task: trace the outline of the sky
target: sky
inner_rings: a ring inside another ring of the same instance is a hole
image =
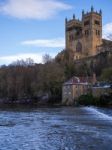
[[[3,64],[7,65],[13,62],[14,61],[28,58],[32,58],[36,63],[41,63],[42,61],[42,57],[46,54],[48,54],[54,57],[62,50],[64,49],[65,45],[65,18],[71,19],[74,13],[76,17],[77,18],[81,19],[81,15],[83,8],[85,11],[90,11],[91,7],[92,6],[93,6],[95,10],[100,11],[98,10],[102,9],[103,15],[103,38],[108,38],[109,35],[112,34],[112,17],[111,13],[112,9],[112,1],[110,0],[55,0],[0,0],[0,65],[4,65]]]

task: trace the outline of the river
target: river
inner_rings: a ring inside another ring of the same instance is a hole
[[[24,109],[22,108],[4,109],[0,109],[0,150],[112,150],[112,109],[103,108],[87,107],[61,107],[59,108],[28,108]]]

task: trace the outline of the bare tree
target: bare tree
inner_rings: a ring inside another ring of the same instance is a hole
[[[23,59],[15,61],[10,64],[12,66],[33,66],[34,64],[34,60],[30,58],[25,59],[27,60],[23,60]]]
[[[112,41],[112,34],[109,34],[108,37],[108,39]]]
[[[52,58],[49,54],[45,54],[43,57],[43,61],[44,65],[46,63],[52,62]]]

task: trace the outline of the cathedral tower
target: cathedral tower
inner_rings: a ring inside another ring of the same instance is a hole
[[[102,14],[101,9],[99,13],[94,11],[93,7],[91,7],[91,12],[85,14],[83,10],[82,15],[82,20],[83,36],[83,45],[84,49],[83,53],[84,52],[86,56],[93,56],[97,54],[97,47],[101,45],[102,43]]]
[[[71,20],[65,20],[65,24],[66,32],[65,30],[66,42],[66,49],[73,52],[74,56],[73,56],[75,60],[78,59],[80,59],[86,57],[93,56],[97,54],[97,47],[99,47],[102,43],[102,14],[101,9],[99,12],[95,12],[93,8],[94,7],[91,7],[91,11],[86,13],[83,10],[82,13],[82,20],[76,19],[74,14],[73,17]]]
[[[69,20],[66,19],[66,32],[65,30],[66,34],[66,49],[73,52],[74,56],[74,59],[80,59],[82,55],[82,48],[83,50],[82,44],[83,40],[82,42],[82,36],[83,38],[82,33],[82,21],[79,21],[81,20],[75,18],[75,15],[73,15],[73,19]]]

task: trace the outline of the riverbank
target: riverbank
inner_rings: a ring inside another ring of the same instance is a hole
[[[95,97],[92,95],[90,94],[86,94],[88,95],[83,95],[79,97],[77,103],[80,105],[89,106],[94,105],[92,106],[106,107],[112,107],[112,95],[103,95],[99,97]]]
[[[5,110],[6,109],[10,109],[14,110],[15,109],[19,109],[24,108],[22,109],[26,108],[29,109],[38,108],[36,109],[41,108],[57,108],[58,106],[58,108],[62,107],[66,107],[61,105],[63,104],[59,103],[53,104],[49,103],[48,105],[48,103],[44,104],[32,103],[0,103],[0,109]],[[72,107],[74,107],[73,105]]]
[[[7,106],[12,107],[19,107],[23,106],[22,107],[26,106],[35,107],[55,107],[59,106],[57,107],[67,106],[66,104],[64,105],[61,100],[57,99],[19,99],[21,100],[10,99],[6,98],[8,99],[0,99],[0,106],[3,107],[1,106],[6,107],[4,106],[9,107]],[[84,106],[90,106],[103,107],[112,108],[112,95],[108,96],[108,95],[103,96],[99,98],[94,97],[90,94],[86,94],[88,95],[83,95],[78,98],[78,100],[74,100],[74,102],[71,106],[75,107]]]
[[[49,98],[43,99],[39,98],[41,99],[37,98],[39,99],[35,98],[37,99],[33,98],[27,99],[29,98],[23,99],[25,98],[18,99],[14,99],[10,98],[12,99],[7,98],[3,98],[1,99],[0,100],[0,105],[6,105],[4,104],[9,105],[33,105],[37,106],[35,105],[39,106],[43,105],[42,106],[46,105],[44,106],[55,105],[59,105],[60,104],[61,106],[61,100],[59,99],[52,98],[54,99],[51,98],[47,99]]]

